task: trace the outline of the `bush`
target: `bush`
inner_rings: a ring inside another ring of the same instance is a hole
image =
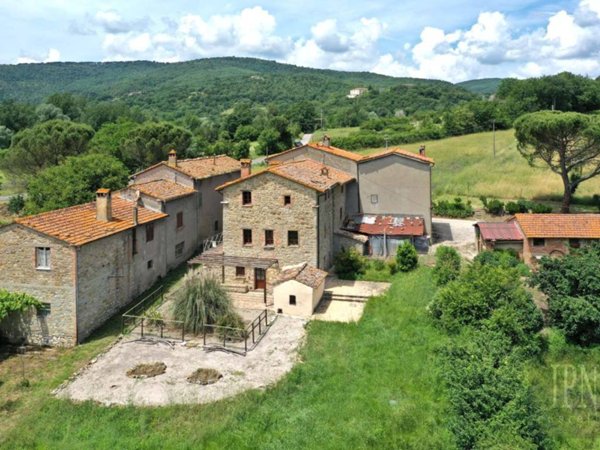
[[[395,260],[391,260],[387,262],[387,264],[391,275],[392,275],[396,274],[398,271],[398,266],[396,261]]]
[[[351,280],[356,280],[358,276],[365,273],[366,269],[366,264],[364,259],[355,249],[351,248],[347,250],[344,249],[335,256],[334,263],[334,269],[337,275],[340,279]]]
[[[539,203],[535,203],[531,205],[531,211],[532,213],[543,214],[547,214],[552,212],[552,207]]]
[[[402,245],[398,246],[396,254],[396,258],[397,268],[399,271],[406,272],[410,271],[416,268],[418,264],[418,255],[416,250],[413,244],[407,241],[405,241]]]
[[[460,273],[461,259],[457,251],[453,248],[445,246],[439,246],[435,252],[436,264],[433,270],[433,276],[435,281],[438,286],[444,285],[458,277]]]
[[[205,324],[209,325],[216,324],[223,320],[237,315],[233,308],[229,294],[223,288],[219,281],[214,276],[196,276],[187,277],[182,288],[175,297],[173,312],[173,317],[177,320],[183,321],[186,329],[196,334],[202,330]]]
[[[25,201],[24,196],[20,194],[15,196],[11,196],[8,203],[8,211],[12,214],[19,214],[23,209],[25,205]]]
[[[386,266],[386,264],[384,260],[379,259],[376,259],[372,260],[372,266],[374,270],[381,271],[385,270]]]
[[[551,322],[560,330],[564,333],[565,337],[570,341],[584,346],[600,342],[600,298],[596,297],[560,297],[552,299],[549,303],[549,314]]]
[[[528,266],[521,262],[516,251],[507,249],[505,250],[486,250],[481,252],[475,257],[473,261],[475,264],[486,265],[503,268],[513,268],[517,269],[519,275],[524,276],[528,276],[531,272]]]
[[[474,212],[470,201],[464,202],[460,197],[456,197],[452,202],[441,200],[437,202],[433,202],[433,213],[438,216],[441,216],[453,218],[464,218],[473,216]]]
[[[0,289],[0,321],[13,312],[21,312],[33,307],[38,308],[43,305],[35,298],[24,293],[12,292],[2,289]]]
[[[504,203],[499,200],[495,199],[489,200],[483,196],[479,198],[482,201],[485,211],[493,215],[504,215]]]

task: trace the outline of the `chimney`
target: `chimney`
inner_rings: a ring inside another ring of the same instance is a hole
[[[112,220],[111,190],[102,188],[97,190],[96,207],[96,219],[100,221],[107,222]]]
[[[138,215],[139,211],[138,206],[140,206],[141,202],[141,193],[138,189],[134,193],[133,200],[134,204],[132,212],[132,217],[134,226],[136,226],[139,224]]]
[[[132,213],[133,219],[133,225],[136,226],[139,224],[138,217],[138,208],[137,204],[138,203],[134,204]]]
[[[246,177],[250,175],[251,175],[251,168],[252,160],[250,159],[242,159],[240,160],[241,166],[241,177]]]
[[[322,145],[328,147],[330,146],[331,142],[331,140],[329,136],[328,135],[324,135],[322,141]]]
[[[177,154],[175,150],[173,148],[168,154],[168,166],[173,167],[177,167]]]
[[[426,149],[425,145],[421,145],[419,148],[419,155],[424,156],[426,156]]]

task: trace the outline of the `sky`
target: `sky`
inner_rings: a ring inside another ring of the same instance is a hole
[[[170,62],[217,56],[250,56],[308,67],[353,71],[368,71],[387,75],[442,79],[454,82],[491,77],[531,77],[567,71],[595,77],[600,75],[600,0],[560,0],[552,1],[510,0],[479,2],[463,0],[370,0],[366,1],[280,0],[233,1],[149,0],[0,0],[0,64],[67,61],[114,61],[147,60]]]

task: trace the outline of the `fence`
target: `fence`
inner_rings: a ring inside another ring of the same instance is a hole
[[[164,287],[161,286],[149,294],[122,315],[122,333],[125,334],[139,328],[141,337],[147,336],[171,339],[178,339],[185,340],[185,327],[183,321],[164,319],[161,317],[153,317],[151,311],[161,306],[164,301]]]
[[[249,324],[244,328],[239,328],[223,326],[205,324],[203,328],[203,343],[205,349],[212,350],[221,350],[230,351],[246,355],[248,351],[253,349],[260,341],[270,325],[268,321],[268,310],[265,309]]]

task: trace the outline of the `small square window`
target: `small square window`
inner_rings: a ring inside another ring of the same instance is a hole
[[[153,267],[153,260],[149,260],[148,262],[147,260],[147,267],[148,269],[152,269]]]
[[[176,225],[178,229],[183,227],[184,225],[183,216],[183,212],[178,212],[176,217],[177,225]]]
[[[296,305],[296,296],[294,295],[290,295],[289,298],[289,305]]]
[[[298,231],[290,230],[288,232],[288,246],[295,246],[299,245],[299,238]]]
[[[245,267],[241,266],[236,266],[236,277],[244,277],[245,275]]]
[[[242,204],[245,205],[251,205],[252,203],[252,195],[251,191],[243,191],[242,194]]]
[[[273,230],[265,230],[265,246],[273,246],[274,244],[274,234]]]
[[[371,204],[378,204],[378,196],[377,194],[373,194],[370,196]]]
[[[284,206],[291,205],[291,195],[284,195]]]
[[[51,311],[51,304],[49,303],[42,303],[40,304],[42,305],[37,308],[37,316],[42,317],[50,315]]]
[[[534,238],[533,241],[533,246],[536,247],[544,247],[545,245],[545,239],[543,238]]]
[[[39,269],[50,270],[50,248],[46,247],[36,247],[36,268]]]
[[[179,242],[175,247],[175,256],[178,257],[182,256],[183,255],[184,247],[184,242]]]
[[[250,229],[243,229],[243,244],[246,245],[251,245],[252,243],[252,230]]]
[[[152,223],[146,225],[146,242],[150,242],[154,240],[154,224]]]

